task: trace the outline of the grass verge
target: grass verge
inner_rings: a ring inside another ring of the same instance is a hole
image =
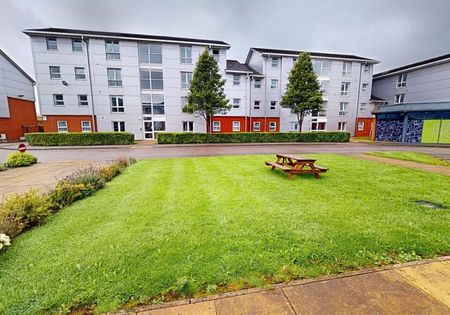
[[[371,152],[365,154],[381,157],[401,160],[417,162],[418,163],[436,165],[446,166],[450,166],[450,163],[446,161],[440,159],[428,154],[413,152],[391,151],[377,151]]]

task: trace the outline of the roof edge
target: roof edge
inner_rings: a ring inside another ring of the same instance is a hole
[[[8,61],[9,62],[20,72],[34,85],[36,84],[36,81],[24,70],[12,59],[1,49],[0,50],[0,54],[5,57]]]

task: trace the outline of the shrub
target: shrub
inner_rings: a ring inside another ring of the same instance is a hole
[[[6,248],[6,247],[11,245],[9,236],[5,234],[0,234],[0,251],[1,251]]]
[[[4,203],[0,205],[0,232],[9,235],[10,237],[14,237],[23,231],[24,229],[35,226],[43,222],[50,214],[50,202],[48,196],[40,194],[34,190],[32,190],[23,194],[18,194],[8,198]]]
[[[286,133],[274,132],[254,132],[232,133],[178,133],[162,132],[157,134],[158,144],[177,144],[200,143],[259,143],[282,142],[348,142],[350,138],[350,134],[347,132],[290,132]]]
[[[134,134],[127,132],[91,132],[89,133],[74,132],[70,133],[29,133],[25,134],[25,138],[28,143],[33,146],[78,146],[101,145],[126,145],[134,143]]]
[[[7,156],[6,161],[7,166],[11,168],[27,166],[34,164],[37,162],[37,158],[30,154],[29,153],[13,152]]]

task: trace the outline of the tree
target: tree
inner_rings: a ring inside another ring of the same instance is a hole
[[[307,52],[301,52],[289,75],[285,94],[282,97],[280,104],[282,107],[291,109],[291,112],[297,115],[297,119],[299,124],[299,131],[301,132],[302,128],[302,124],[305,116],[312,111],[321,111],[323,102],[320,86],[313,68],[310,56]]]
[[[182,112],[191,114],[195,113],[200,115],[205,119],[207,128],[206,129],[207,133],[211,131],[211,125],[212,117],[217,114],[225,114],[232,108],[224,92],[224,88],[225,80],[220,76],[219,69],[217,62],[206,48],[200,56],[195,68],[187,97],[187,103]]]

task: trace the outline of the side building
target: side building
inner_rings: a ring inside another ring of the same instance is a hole
[[[374,112],[376,116],[376,140],[381,141],[413,143],[435,143],[450,144],[450,53],[441,56],[406,65],[376,74],[373,79],[373,92],[374,96],[385,101],[384,105],[377,107]]]

